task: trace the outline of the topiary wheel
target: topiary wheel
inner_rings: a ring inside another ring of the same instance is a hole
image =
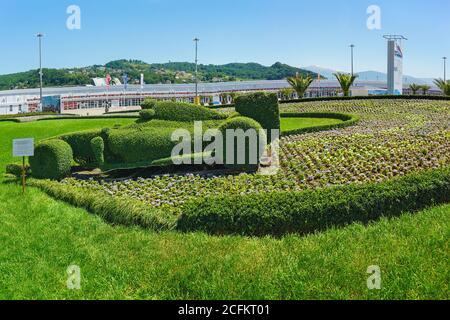
[[[30,164],[32,172],[32,176],[39,179],[61,179],[68,176],[71,171],[71,167],[73,159],[73,153],[69,144],[62,140],[55,139],[42,142],[35,148],[35,153],[34,157],[30,157]]]

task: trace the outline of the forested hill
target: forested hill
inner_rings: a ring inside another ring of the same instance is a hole
[[[128,75],[130,84],[139,84],[140,74],[143,73],[147,84],[167,83],[190,83],[194,81],[195,64],[186,62],[172,62],[160,64],[150,64],[137,60],[116,60],[103,65],[96,65],[82,68],[60,69],[44,69],[44,87],[87,85],[93,85],[92,78],[99,77],[104,78],[108,73],[112,77],[121,80],[124,73]],[[266,66],[256,63],[233,63],[222,65],[199,65],[199,81],[210,82],[249,80],[278,80],[293,76],[297,73],[304,75],[310,75],[315,78],[318,76],[315,73],[277,62],[271,66]],[[0,75],[0,90],[34,88],[39,86],[39,77],[37,69],[25,72],[5,75]]]

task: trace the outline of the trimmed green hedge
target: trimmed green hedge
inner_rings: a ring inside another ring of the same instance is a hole
[[[208,108],[187,103],[179,102],[165,101],[157,102],[153,108],[155,112],[155,119],[174,121],[182,121],[187,122],[194,121],[217,120],[226,119],[226,115],[217,112]]]
[[[162,210],[150,207],[141,202],[130,199],[126,197],[112,197],[100,191],[89,190],[89,193],[83,188],[66,185],[57,182],[46,180],[37,180],[33,179],[28,182],[32,186],[38,187],[51,196],[78,207],[84,208],[90,212],[99,216],[109,223],[130,226],[139,226],[157,231],[168,230],[174,229],[176,224],[176,216],[168,210]]]
[[[104,141],[102,137],[96,137],[91,140],[91,148],[96,160],[97,164],[99,164],[101,167],[104,163],[104,156],[105,146]]]
[[[275,129],[280,129],[280,114],[277,95],[273,93],[256,92],[254,93],[238,96],[235,101],[236,111],[242,115],[253,119],[260,123],[263,128],[268,130],[268,136],[269,142],[271,137],[270,130]]]
[[[151,109],[146,109],[139,112],[139,114],[140,118],[145,121],[148,121],[154,118],[155,116],[155,111]]]
[[[225,165],[232,168],[243,170],[251,170],[256,169],[260,161],[264,148],[260,142],[261,140],[264,145],[267,139],[267,138],[263,131],[262,126],[256,121],[250,118],[242,117],[237,117],[225,121],[219,128],[219,129],[223,136],[223,154],[219,155]],[[234,142],[229,140],[227,134],[227,130],[232,130],[239,136],[239,129],[244,130],[240,132],[245,134],[249,130],[255,130],[256,135],[254,137],[257,139],[251,144],[252,141],[244,137],[245,139],[244,144],[245,149],[243,150],[239,148],[239,138],[235,136],[233,138]],[[232,143],[234,144],[234,152],[233,150],[234,159],[227,159],[228,145]],[[243,163],[239,164],[238,161],[244,151],[245,152],[245,157]],[[258,153],[255,155],[250,155],[250,149],[251,145]],[[231,164],[229,160],[233,160]],[[256,163],[251,159],[256,160]]]
[[[406,212],[416,211],[432,205],[450,202],[450,167],[412,174],[380,183],[371,183],[363,185],[354,184],[299,192],[277,192],[238,196],[224,196],[203,198],[190,201],[183,206],[183,213],[178,222],[178,228],[183,231],[203,231],[215,235],[234,234],[254,236],[272,235],[279,236],[292,233],[307,234],[333,227],[343,226],[356,222],[367,223],[383,217],[394,217]]]
[[[450,100],[450,97],[443,96],[429,95],[376,95],[372,96],[354,96],[346,97],[342,96],[324,97],[309,98],[286,100],[282,100],[278,103],[282,104],[293,103],[305,102],[326,101],[330,101],[353,100],[369,100],[374,99],[378,100],[387,99],[399,100],[403,99],[408,100]]]
[[[142,102],[141,107],[143,110],[154,109],[155,105],[156,107],[157,99],[147,98]]]
[[[66,142],[71,146],[73,153],[74,160],[78,162],[79,164],[84,165],[88,164],[95,163],[97,159],[92,149],[91,144],[92,139],[96,138],[101,136],[102,130],[97,129],[93,130],[89,130],[71,133],[63,135],[56,137]]]
[[[359,117],[354,115],[342,113],[318,112],[314,112],[310,113],[282,113],[280,118],[328,118],[341,120],[344,122],[335,124],[324,125],[313,127],[296,129],[282,132],[281,135],[286,136],[320,131],[331,130],[351,126],[356,124],[360,119]]]
[[[13,175],[17,177],[21,177],[22,175],[23,168],[22,165],[16,164],[8,164],[5,171],[8,175],[9,174]],[[27,176],[30,175],[30,166],[26,164],[25,167],[25,172]]]
[[[33,177],[44,179],[59,179],[67,177],[70,173],[73,159],[73,154],[70,145],[62,140],[56,139],[41,142],[41,143],[36,146],[34,156],[29,159]]]

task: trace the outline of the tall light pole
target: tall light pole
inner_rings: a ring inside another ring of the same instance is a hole
[[[351,74],[353,77],[354,73],[354,51],[355,45],[353,44],[350,45],[351,51]]]
[[[446,63],[447,57],[443,57],[444,63],[444,82],[446,82]]]
[[[199,103],[198,98],[198,42],[201,40],[197,38],[194,39],[195,45],[195,101],[197,104]]]
[[[39,67],[40,85],[40,109],[42,109],[38,111],[42,111],[43,103],[43,80],[42,61],[42,38],[45,36],[41,33],[38,33],[37,36],[39,40]]]

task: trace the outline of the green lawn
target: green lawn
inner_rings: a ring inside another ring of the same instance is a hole
[[[338,119],[324,118],[281,118],[281,131],[284,132],[293,130],[313,127],[327,125],[332,125],[342,123],[343,121]]]
[[[136,228],[112,226],[83,210],[53,199],[37,189],[29,188],[23,197],[18,185],[0,184],[0,299],[57,299],[100,298],[123,299],[133,298],[154,299],[312,299],[389,299],[449,299],[448,238],[450,227],[450,205],[438,207],[413,215],[406,214],[395,220],[381,220],[367,227],[356,225],[305,237],[289,236],[281,239],[233,237],[212,237],[201,233],[183,234],[174,232],[156,233]],[[0,123],[0,172],[4,171],[5,164],[11,161],[11,139],[23,137],[47,138],[61,133],[131,122],[130,118],[129,119],[81,120],[47,121],[23,124],[13,123]],[[80,292],[66,289],[66,268],[73,264],[80,266],[82,279]],[[382,274],[382,290],[369,291],[366,286],[368,265],[380,265]]]

